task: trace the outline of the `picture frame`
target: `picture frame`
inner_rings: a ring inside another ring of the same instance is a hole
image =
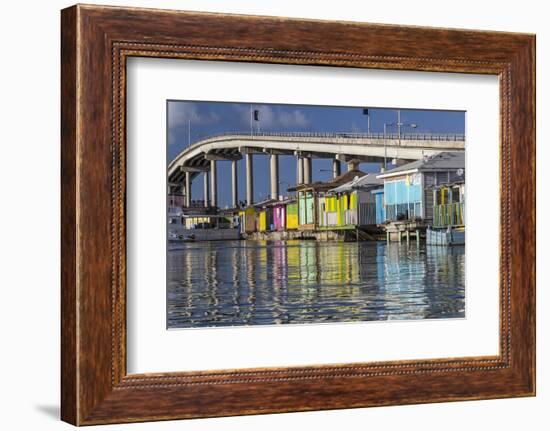
[[[528,396],[535,396],[535,35],[523,34],[279,18],[83,5],[76,5],[61,12],[61,172],[61,259],[61,419],[75,425],[84,425],[422,403]],[[134,57],[146,57],[378,69],[487,74],[499,76],[500,91],[500,353],[495,357],[467,357],[286,367],[136,374],[126,373],[126,82],[126,59]]]

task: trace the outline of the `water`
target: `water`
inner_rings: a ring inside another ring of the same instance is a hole
[[[303,241],[227,241],[186,243],[170,246],[168,253],[168,281],[167,304],[168,328],[210,327],[256,325],[370,321],[398,319],[464,318],[465,300],[464,247],[440,247],[411,244],[361,242],[357,243]]]

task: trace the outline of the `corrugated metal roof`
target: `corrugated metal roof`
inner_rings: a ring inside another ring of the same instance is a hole
[[[296,198],[291,197],[280,200],[278,200],[268,204],[268,206],[286,205],[289,204],[296,202]]]
[[[252,205],[251,206],[256,208],[261,207],[265,207],[270,205],[270,204],[278,202],[278,201],[274,199],[269,198],[262,201],[255,203]]]
[[[350,181],[335,188],[329,191],[332,193],[342,193],[351,191],[355,189],[369,188],[375,186],[382,185],[384,180],[376,178],[378,174],[370,173],[361,177],[357,177]]]
[[[448,152],[442,152],[395,168],[380,174],[376,177],[381,178],[390,177],[408,171],[430,171],[447,170],[465,168],[465,151],[456,151]]]
[[[301,184],[291,187],[286,190],[291,191],[296,191],[309,190],[311,189],[319,191],[325,191],[346,183],[352,180],[356,177],[362,177],[366,175],[365,173],[359,170],[353,170],[344,173],[327,182],[322,182],[320,181],[308,184]]]

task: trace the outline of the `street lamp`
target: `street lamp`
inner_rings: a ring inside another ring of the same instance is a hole
[[[250,108],[250,133],[252,137],[254,135],[253,128],[253,124],[255,123],[257,127],[257,132],[259,136],[260,132],[260,110],[258,109],[254,109],[251,103]]]
[[[388,123],[384,123],[384,171],[387,167],[387,127],[392,127],[396,125],[398,133],[398,147],[402,146],[401,145],[401,127],[409,127],[414,129],[418,127],[417,123],[401,123],[401,117],[400,110],[398,110],[398,118],[397,122]],[[396,158],[391,161],[395,164]]]
[[[367,134],[370,135],[370,113],[369,108],[363,108],[363,115],[366,115],[367,117]]]
[[[387,127],[389,126],[393,126],[396,124],[394,123],[384,123],[384,172],[387,168]]]

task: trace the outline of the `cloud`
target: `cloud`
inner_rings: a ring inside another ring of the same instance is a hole
[[[220,122],[220,116],[215,112],[209,109],[200,109],[198,104],[193,102],[170,102],[168,110],[168,141],[169,145],[175,144],[177,142],[177,138],[186,135],[185,142],[187,142],[187,133],[189,122],[191,123],[191,128],[198,125],[212,124]]]
[[[290,112],[282,112],[279,117],[280,123],[286,128],[292,127],[305,128],[309,126],[309,122],[304,113],[297,109]]]
[[[192,102],[172,102],[169,104],[168,115],[168,123],[171,130],[181,126],[187,126],[189,121],[193,124],[211,124],[219,121],[219,115],[213,111],[201,112],[198,108],[197,104]]]
[[[304,129],[310,126],[310,122],[305,113],[299,109],[290,109],[278,106],[276,107],[268,105],[253,105],[251,109],[259,111],[259,123],[261,130],[269,130],[273,131],[282,130],[287,130]],[[242,124],[246,127],[250,127],[250,117],[251,119],[250,105],[235,105],[235,109],[239,114]]]

